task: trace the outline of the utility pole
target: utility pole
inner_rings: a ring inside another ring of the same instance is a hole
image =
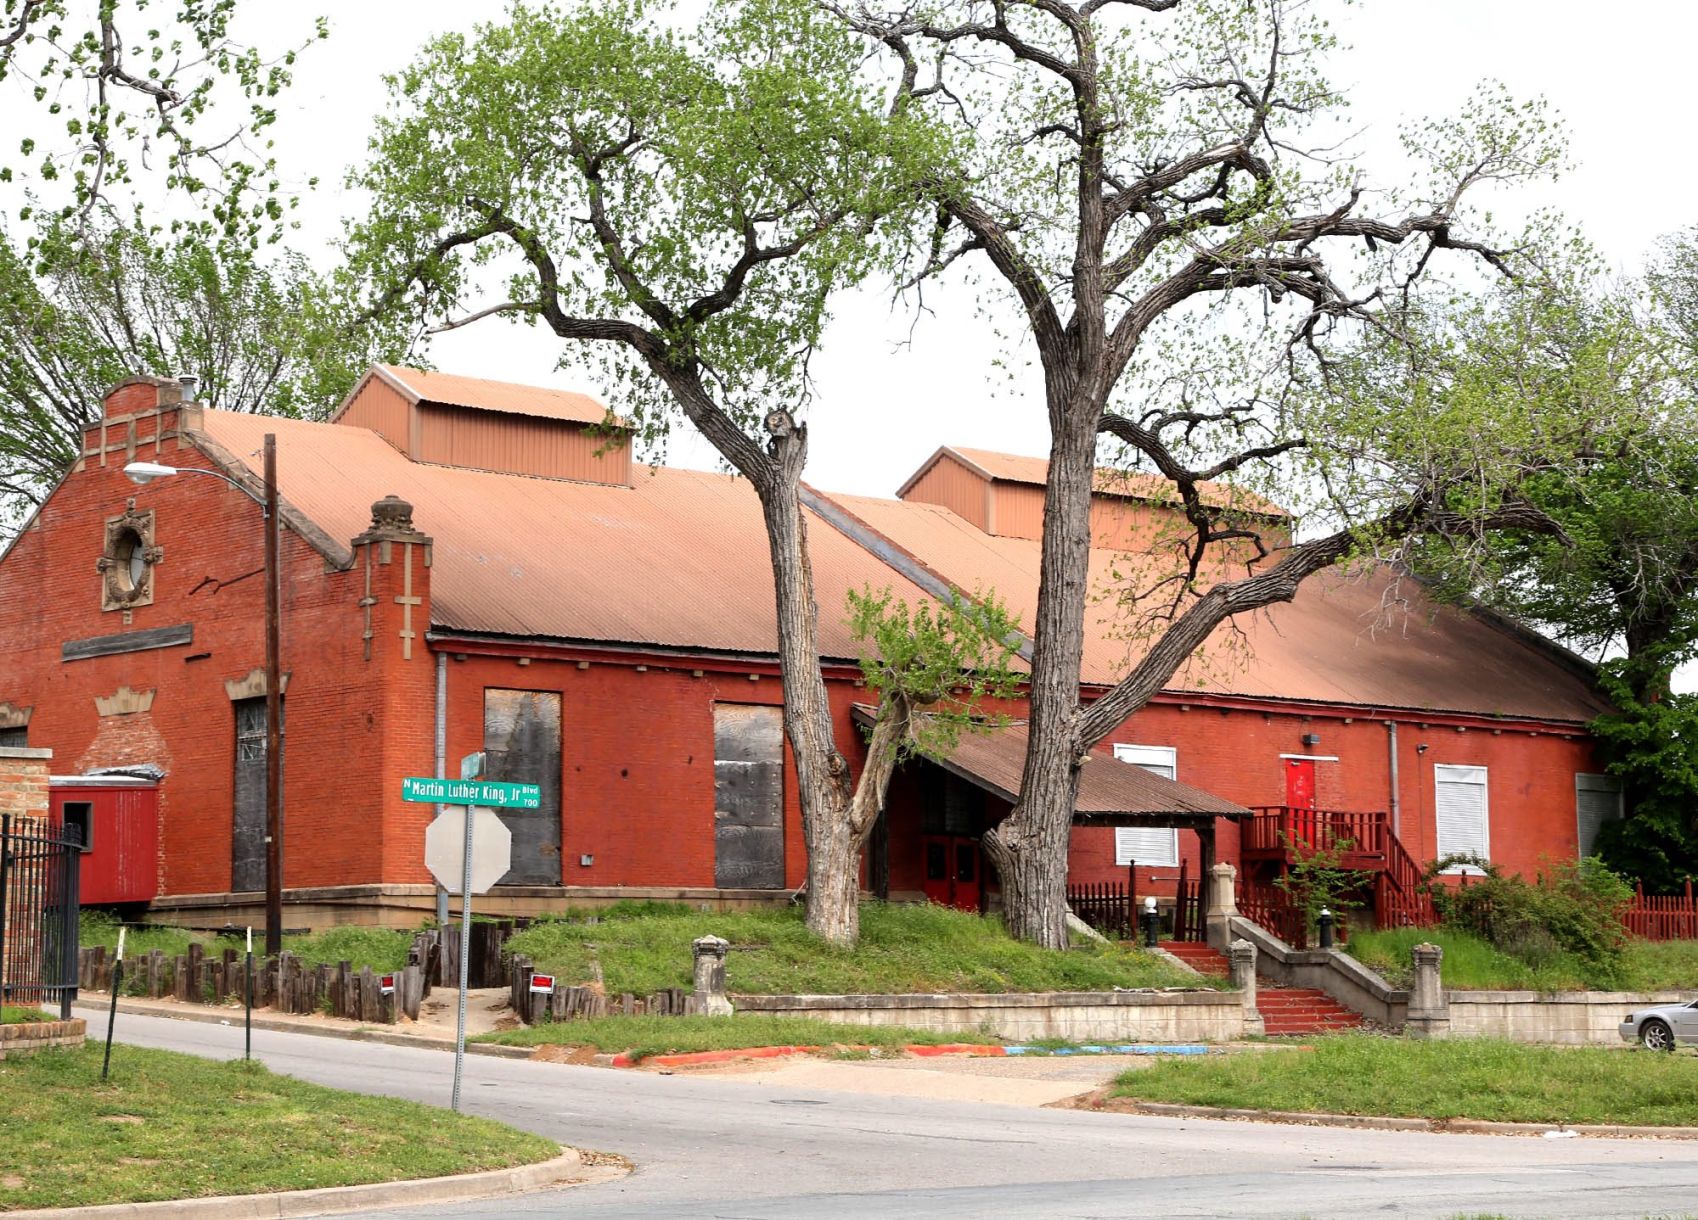
[[[282,872],[283,864],[281,640],[280,573],[279,546],[280,517],[277,481],[275,434],[264,435],[263,458],[265,528],[264,563],[265,595],[266,739],[266,847],[265,950],[268,957],[274,957],[282,951]]]

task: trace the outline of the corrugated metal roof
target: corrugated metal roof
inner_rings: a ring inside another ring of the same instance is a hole
[[[451,374],[391,365],[377,366],[389,379],[414,400],[506,413],[593,424],[601,423],[608,419],[606,407],[592,397],[576,392],[472,378]]]
[[[951,453],[987,478],[1042,487],[1047,481],[1047,459],[957,446],[944,446],[903,485],[897,495],[902,496],[913,483],[943,455]],[[1100,468],[1095,472],[1093,490],[1097,493],[1160,503],[1177,503],[1179,498],[1172,483],[1155,474]],[[1258,494],[1226,483],[1203,481],[1197,485],[1204,504],[1264,516],[1287,517],[1287,510]]]
[[[770,655],[776,652],[774,593],[766,535],[757,498],[747,482],[722,474],[638,467],[632,487],[569,482],[414,463],[367,429],[207,410],[204,425],[212,437],[254,467],[264,432],[278,436],[280,488],[284,498],[336,539],[348,540],[368,527],[372,502],[392,492],[413,504],[416,527],[433,537],[432,620],[438,627],[515,636],[591,640]],[[859,647],[842,622],[849,589],[889,587],[913,605],[925,594],[816,517],[809,530],[824,655],[852,660]]]
[[[1123,820],[1160,824],[1161,817],[1250,817],[1250,810],[1181,782],[1174,781],[1100,753],[1093,753],[1081,772],[1075,819],[1103,824]],[[962,778],[1012,804],[1017,801],[1030,737],[1024,723],[1014,723],[983,731],[963,733],[949,756],[935,761]],[[876,709],[863,703],[854,705],[858,720],[870,725]]]
[[[1608,709],[1591,684],[1540,648],[1460,609],[1434,602],[1417,582],[1382,567],[1360,576],[1330,569],[1307,580],[1293,601],[1226,623],[1170,682],[1169,690],[1431,711],[1447,711],[1579,722]],[[942,506],[865,497],[833,496],[846,510],[966,593],[992,589],[1028,629],[1035,621],[1040,542],[987,535]],[[1082,681],[1109,686],[1128,671],[1145,649],[1114,592],[1125,585],[1125,566],[1150,560],[1092,550]]]

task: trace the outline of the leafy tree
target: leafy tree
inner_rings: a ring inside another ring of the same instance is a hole
[[[1018,804],[984,842],[1000,876],[1010,930],[1041,945],[1064,946],[1067,846],[1081,767],[1092,746],[1148,701],[1224,622],[1293,596],[1304,579],[1353,556],[1396,556],[1410,537],[1433,533],[1468,539],[1507,525],[1548,528],[1548,519],[1517,492],[1521,479],[1569,436],[1551,403],[1484,404],[1460,395],[1419,398],[1424,370],[1394,364],[1397,331],[1440,266],[1511,268],[1515,255],[1487,235],[1470,203],[1479,190],[1553,172],[1561,146],[1540,108],[1486,87],[1456,119],[1418,124],[1405,137],[1421,176],[1403,192],[1375,191],[1335,150],[1341,96],[1323,74],[1335,41],[1315,6],[1278,0],[971,0],[891,8],[833,5],[835,14],[889,57],[897,115],[923,111],[950,128],[950,157],[922,182],[937,222],[910,270],[909,283],[981,267],[995,306],[1008,302],[1041,372],[1051,437],[1031,687],[1031,740]],[[1092,487],[1102,437],[1171,483],[1190,535],[1180,554],[1180,577],[1129,594],[1148,614],[1142,655],[1118,684],[1090,704],[1080,701]],[[1272,471],[1293,487],[1308,475],[1325,491],[1305,538],[1289,543],[1238,505],[1205,502],[1205,480],[1249,478]],[[1331,352],[1355,320],[1375,323],[1366,352]],[[1364,402],[1339,390],[1396,371],[1397,393],[1383,380]]]
[[[1618,710],[1594,720],[1591,726],[1602,766],[1622,783],[1629,810],[1627,818],[1607,821],[1600,827],[1595,850],[1610,869],[1641,881],[1654,892],[1675,892],[1689,878],[1698,877],[1698,694],[1678,693],[1641,701],[1625,673],[1628,663],[1619,660],[1603,665],[1600,680]]]
[[[717,8],[691,33],[671,31],[635,0],[558,11],[515,5],[505,23],[437,39],[393,82],[394,112],[380,123],[372,160],[356,179],[374,198],[374,216],[354,232],[353,258],[377,294],[376,310],[437,319],[447,328],[502,314],[545,327],[563,342],[566,357],[596,357],[621,406],[656,441],[681,413],[749,483],[761,505],[774,575],[785,728],[795,762],[808,858],[807,927],[833,943],[852,944],[858,935],[858,863],[896,758],[915,732],[913,711],[943,698],[942,674],[982,663],[993,686],[1006,663],[1008,625],[993,607],[908,610],[869,593],[852,604],[852,620],[875,647],[868,674],[885,698],[859,780],[837,748],[823,674],[801,476],[807,454],[807,368],[834,290],[863,278],[875,265],[888,225],[916,203],[913,166],[942,158],[919,119],[890,114],[857,74],[862,51],[853,37],[803,0],[758,0]],[[491,266],[507,275],[505,298],[477,300],[477,272]]]
[[[0,84],[11,83],[15,100],[5,108],[16,146],[0,163],[0,182],[26,184],[50,221],[67,221],[81,229],[103,209],[126,211],[142,178],[159,178],[163,186],[206,204],[206,214],[191,227],[250,242],[276,227],[294,201],[282,195],[265,130],[274,122],[276,98],[289,83],[296,48],[272,58],[234,37],[238,0],[176,0],[168,4],[129,0],[8,0],[0,12]],[[322,19],[311,37],[327,35]]]
[[[70,466],[81,446],[83,428],[99,419],[103,391],[133,372],[194,372],[202,378],[198,397],[217,409],[315,417],[335,407],[370,360],[391,358],[405,349],[405,336],[392,328],[346,326],[349,311],[335,289],[293,254],[262,260],[240,241],[158,243],[151,232],[97,223],[78,232],[50,226],[32,258],[0,240],[0,533],[34,508]]]

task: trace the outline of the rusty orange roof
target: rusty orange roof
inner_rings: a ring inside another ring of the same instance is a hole
[[[606,407],[594,398],[577,392],[473,378],[452,374],[392,365],[374,365],[366,376],[380,376],[410,401],[436,403],[467,408],[598,425],[610,419]]]
[[[1047,483],[1048,459],[956,446],[945,446],[936,451],[896,492],[900,498],[942,457],[950,455],[986,479],[1041,486]],[[1103,467],[1096,470],[1093,485],[1094,493],[1159,503],[1178,503],[1179,497],[1173,484],[1159,475]],[[1205,481],[1198,483],[1199,494],[1206,505],[1267,517],[1288,517],[1288,511],[1257,493],[1223,482]]]
[[[1516,716],[1572,722],[1590,720],[1607,707],[1584,676],[1554,658],[1549,650],[1472,613],[1433,601],[1417,582],[1382,567],[1358,577],[1333,569],[1306,580],[1294,601],[1225,624],[1169,684],[1170,691],[1309,701],[1358,706]],[[1024,626],[1035,622],[1040,542],[986,534],[941,505],[841,495],[829,498],[894,546],[898,561],[910,556],[964,593],[993,589]],[[1148,558],[1095,549],[1091,552],[1082,682],[1110,686],[1128,671],[1146,646],[1113,591],[1124,586],[1129,565],[1153,562]],[[1402,602],[1388,620],[1383,608],[1390,602]]]
[[[1081,771],[1074,816],[1076,821],[1102,825],[1122,824],[1145,825],[1164,819],[1248,818],[1251,810],[1206,792],[1094,751]],[[1018,721],[977,732],[963,732],[948,756],[933,761],[957,776],[1013,805],[1019,797],[1030,736],[1026,724]],[[858,703],[853,706],[857,720],[868,727],[876,721],[876,707]]]
[[[369,525],[371,503],[391,492],[414,504],[415,525],[433,538],[432,621],[437,627],[513,636],[615,642],[770,655],[776,652],[773,581],[759,502],[747,482],[723,474],[639,467],[631,487],[568,482],[412,462],[369,429],[206,410],[203,427],[213,440],[255,469],[264,432],[277,433],[280,490],[284,500],[343,546]],[[923,592],[817,519],[810,530],[823,654],[853,660],[860,650],[843,623],[846,592],[872,584],[916,604]]]

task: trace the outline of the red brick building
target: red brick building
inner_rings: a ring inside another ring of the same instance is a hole
[[[178,383],[137,377],[114,389],[74,468],[0,559],[0,745],[50,747],[62,774],[154,767],[159,773],[158,917],[217,922],[253,907],[263,880],[263,607],[261,510],[240,491],[212,478],[172,477],[138,488],[121,469],[133,459],[221,473],[255,489],[263,433],[277,434],[282,501],[286,923],[350,918],[411,921],[434,903],[421,845],[431,806],[402,802],[401,777],[436,774],[438,721],[449,774],[463,754],[487,749],[491,776],[540,783],[543,809],[503,813],[515,832],[515,866],[488,905],[513,911],[632,895],[746,902],[779,896],[804,878],[799,816],[780,731],[770,571],[758,504],[746,486],[727,476],[633,465],[623,426],[584,396],[395,368],[373,369],[329,424],[227,414],[182,401]],[[1612,801],[1594,777],[1584,723],[1604,707],[1582,662],[1508,623],[1428,603],[1413,581],[1318,576],[1295,601],[1241,624],[1099,748],[1104,768],[1136,764],[1233,803],[1378,811],[1416,861],[1471,848],[1517,872],[1569,857]],[[911,602],[945,588],[994,590],[1028,623],[1035,603],[1043,461],[944,448],[890,500],[808,493],[822,643],[844,754],[859,758],[857,649],[838,613],[850,589],[888,586]],[[987,902],[974,839],[1003,806],[1008,758],[912,766],[895,785],[868,882],[895,895]],[[1199,836],[1132,821],[1075,830],[1072,871],[1080,881],[1121,875],[1135,857],[1141,892],[1171,892],[1177,864],[1198,870]],[[1105,476],[1093,521],[1093,579],[1102,586],[1160,535],[1169,511],[1159,486]],[[1111,600],[1093,604],[1082,684],[1087,695],[1112,683],[1131,650]],[[1198,815],[1220,859],[1243,860],[1238,822]],[[1408,613],[1375,631],[1385,599],[1402,598]],[[1280,528],[1280,509],[1259,501],[1238,505]]]

